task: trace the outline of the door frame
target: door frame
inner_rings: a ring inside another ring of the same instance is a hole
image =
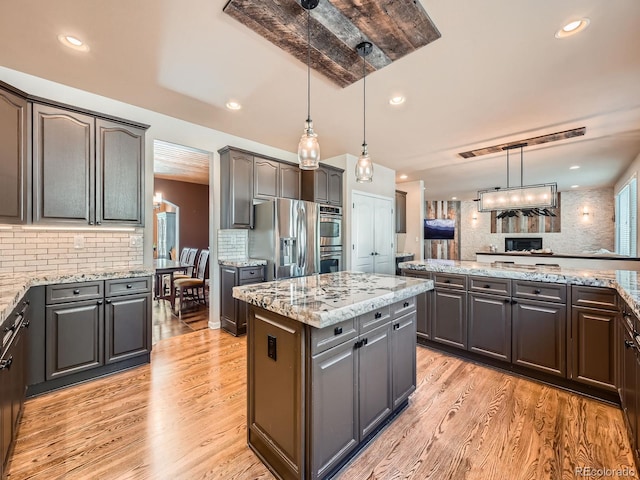
[[[395,207],[395,198],[391,197],[362,191],[353,189],[351,192],[350,199],[351,206],[347,205],[348,215],[344,215],[343,220],[349,218],[350,227],[348,231],[349,236],[348,241],[343,242],[348,250],[348,255],[344,254],[342,257],[350,259],[346,269],[351,270],[353,263],[354,244],[353,243],[355,224],[352,217],[355,201],[357,197],[366,197],[374,199],[382,199],[390,202],[392,213],[391,224],[395,227],[395,218],[396,214]],[[393,230],[391,236],[393,244],[392,250],[395,251],[396,244],[395,233]]]

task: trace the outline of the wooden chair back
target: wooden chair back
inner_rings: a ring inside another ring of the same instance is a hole
[[[210,250],[206,249],[205,250],[201,250],[196,267],[196,271],[194,277],[199,279],[204,282],[205,276],[207,269]]]

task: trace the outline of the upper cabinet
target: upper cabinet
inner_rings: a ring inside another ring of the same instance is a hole
[[[406,199],[407,193],[402,191],[395,190],[395,200],[396,222],[395,233],[406,233]]]
[[[0,223],[22,223],[27,221],[28,189],[27,121],[27,99],[0,86]]]
[[[53,106],[34,104],[33,111],[34,208],[34,222],[79,222],[91,225],[116,224],[143,225],[144,143],[144,129]]]
[[[279,197],[300,199],[301,171],[297,165],[271,158],[261,156],[234,147],[226,147],[219,150],[221,165],[221,228],[253,228],[253,206],[254,200],[263,201]]]
[[[319,203],[342,206],[342,180],[343,170],[338,168],[323,165],[314,170],[302,170],[302,199]]]

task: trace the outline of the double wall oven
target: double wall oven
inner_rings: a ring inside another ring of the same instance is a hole
[[[343,238],[342,207],[326,205],[320,205],[320,211],[319,215],[320,219],[320,273],[329,273],[343,270]]]

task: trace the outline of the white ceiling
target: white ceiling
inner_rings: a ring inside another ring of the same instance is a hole
[[[581,188],[612,185],[640,150],[640,2],[636,0],[420,0],[443,37],[367,77],[367,139],[373,160],[415,180],[424,179],[428,198],[473,198],[476,190],[506,184],[505,155],[490,155],[464,160],[457,152],[583,126],[587,126],[586,136],[524,149],[525,183],[558,181],[560,191],[578,183]],[[11,0],[3,5],[0,23],[1,65],[290,151],[295,151],[306,117],[306,66],[222,12],[225,0],[112,0],[105,2],[70,0]],[[362,141],[362,81],[342,89],[312,71],[311,113],[325,159],[345,153],[358,155]],[[553,37],[556,30],[569,20],[589,16],[592,24],[577,36],[559,40]],[[88,42],[91,52],[83,54],[63,47],[55,38],[61,33],[73,34]],[[408,101],[398,108],[388,105],[390,95],[404,94]],[[242,103],[244,109],[233,113],[223,106],[232,98]],[[519,182],[518,161],[512,161],[512,185]],[[568,170],[571,164],[582,165],[578,171]]]

